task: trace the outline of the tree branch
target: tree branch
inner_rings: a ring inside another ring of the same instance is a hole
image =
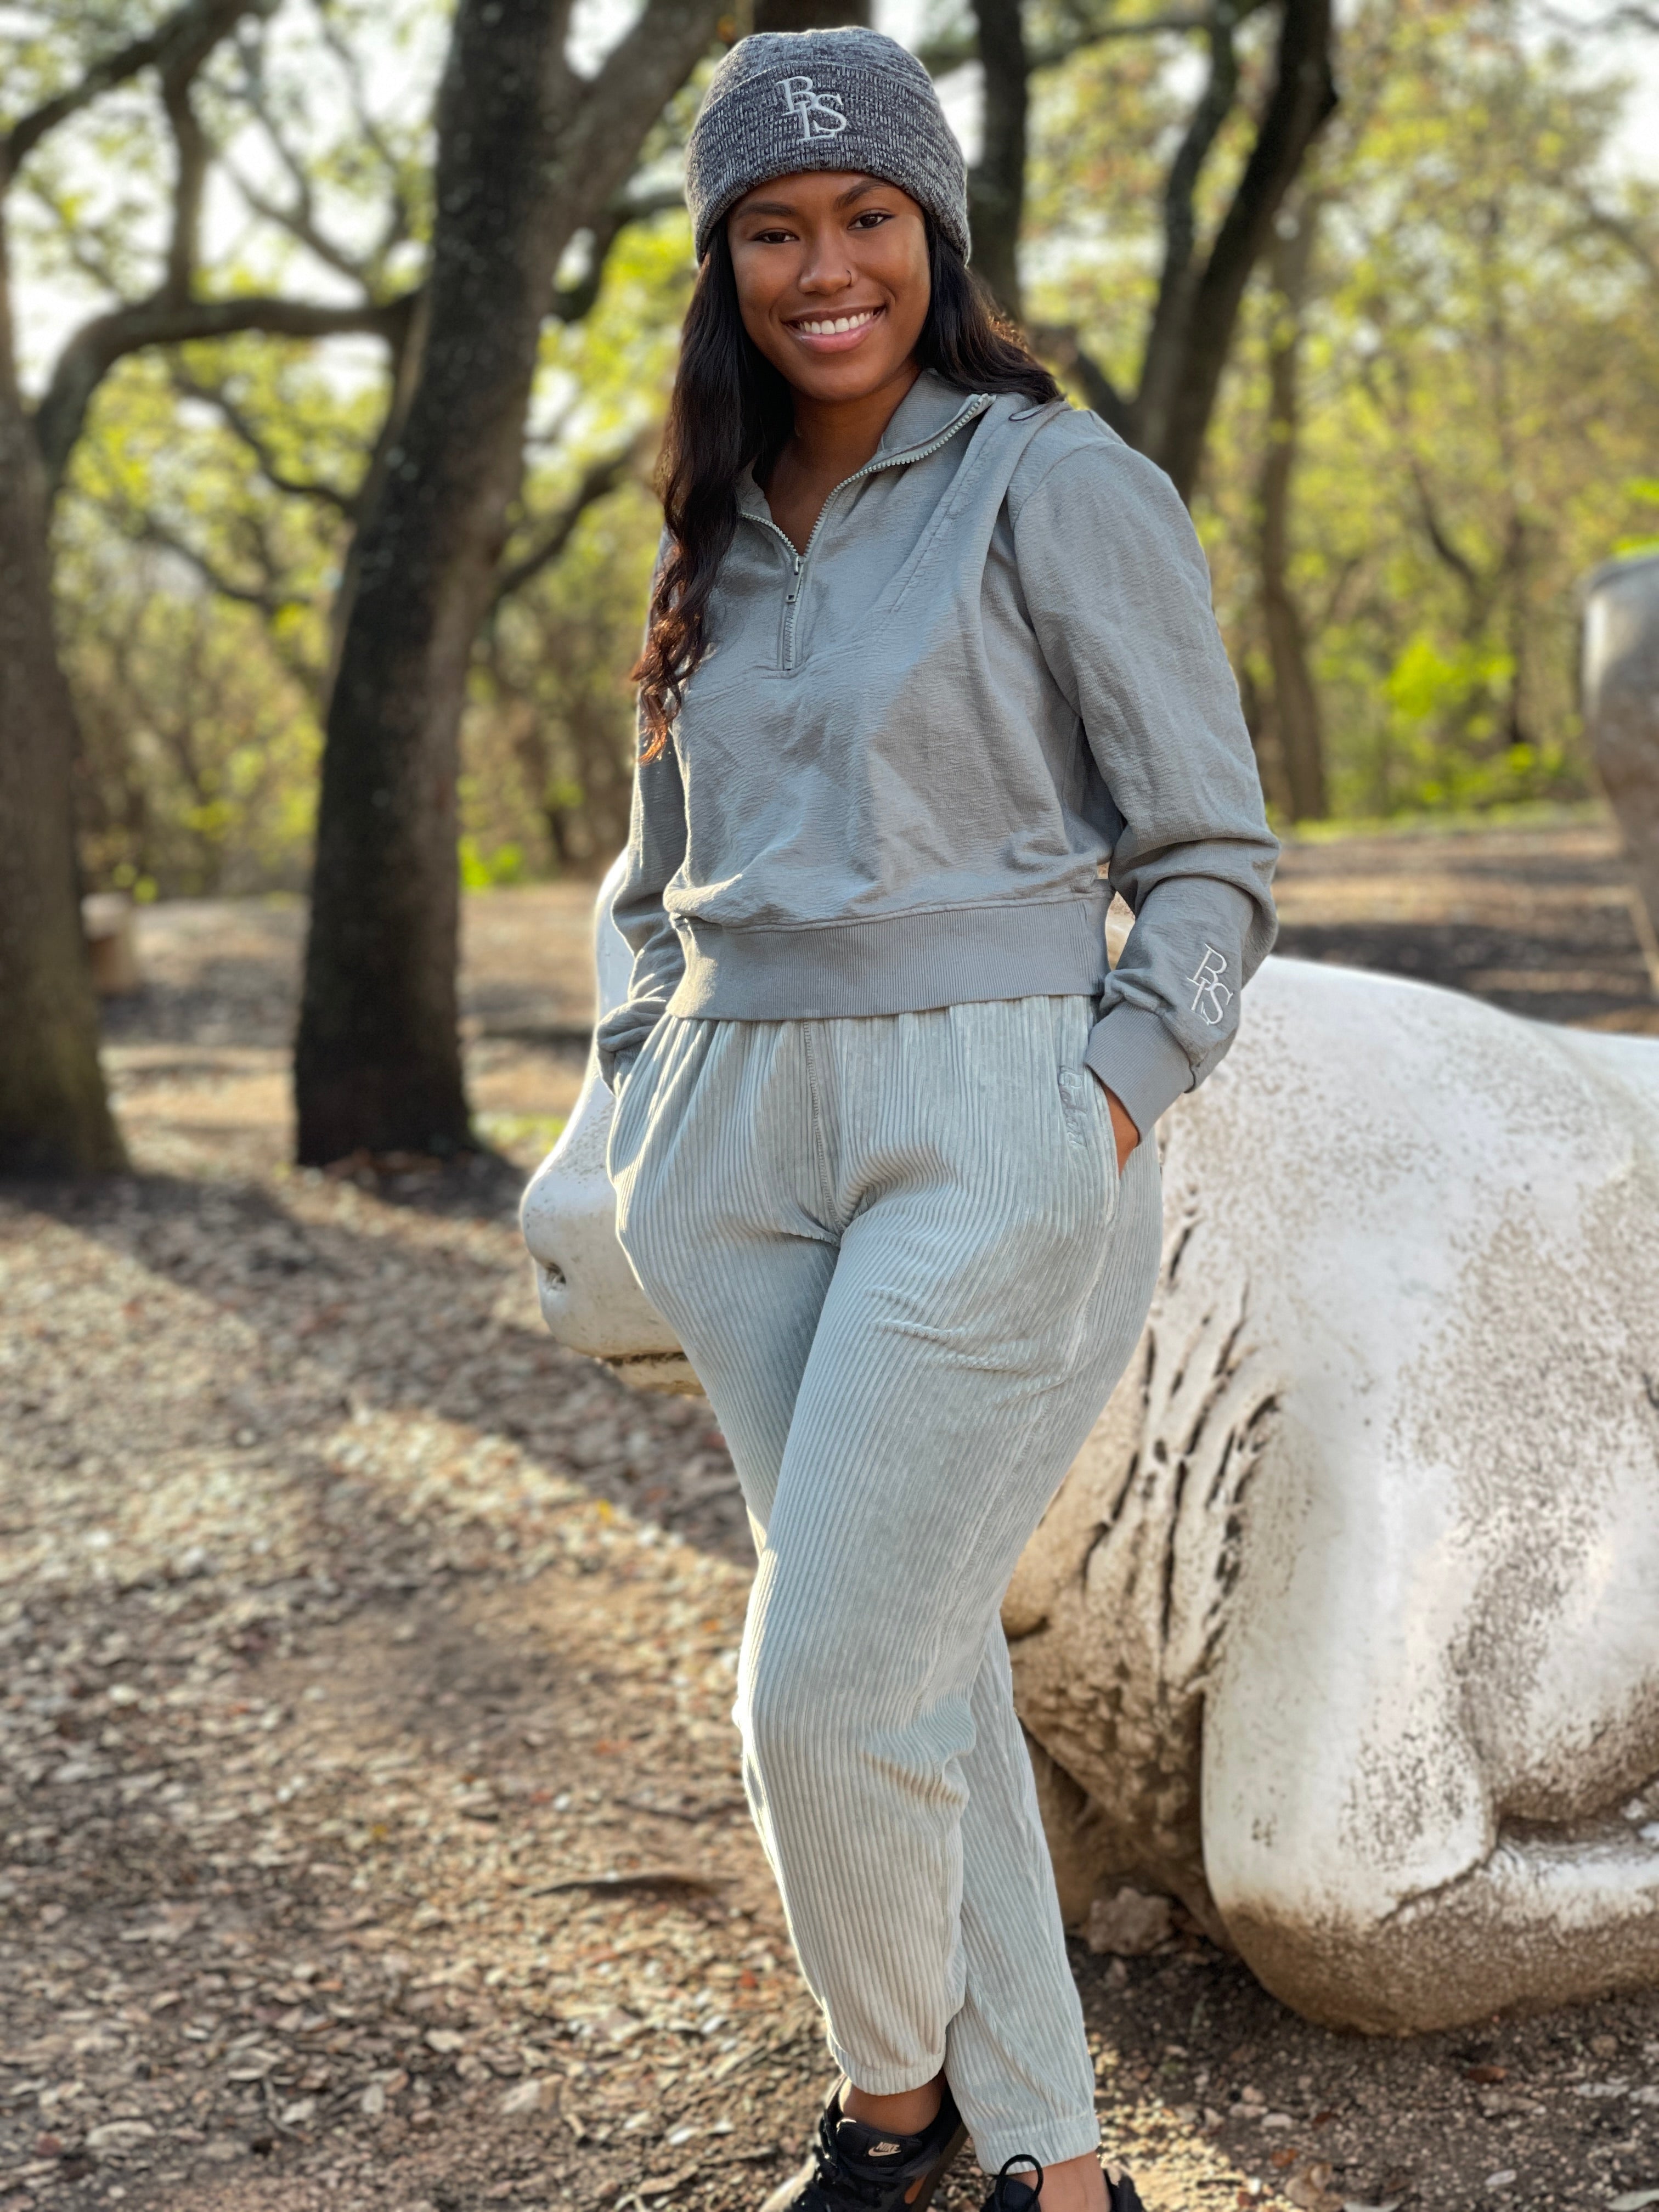
[[[1196,234],[1194,197],[1201,169],[1237,97],[1238,71],[1233,34],[1239,12],[1231,0],[1219,0],[1208,27],[1209,63],[1206,81],[1167,175],[1164,197],[1164,258],[1142,368],[1137,412],[1139,441],[1152,453],[1161,449],[1179,381],[1172,366],[1187,350],[1196,282],[1193,259]]]
[[[258,470],[275,489],[287,495],[307,499],[328,506],[350,520],[358,514],[356,497],[325,481],[294,477],[286,474],[277,464],[266,441],[222,386],[206,385],[191,377],[179,362],[173,362],[169,377],[175,392],[212,407],[252,456]]]
[[[1212,19],[1208,10],[1176,12],[1125,21],[1110,21],[1079,29],[1074,34],[1030,46],[1028,51],[1028,67],[1032,70],[1056,69],[1093,46],[1115,40],[1207,29]],[[943,76],[981,58],[978,39],[963,31],[933,40],[916,50],[918,57],[933,76]]]
[[[1029,334],[1036,350],[1057,368],[1061,376],[1080,386],[1090,408],[1121,435],[1129,438],[1133,409],[1101,366],[1084,347],[1074,325],[1040,325],[1032,326]]]
[[[64,346],[33,420],[52,491],[58,489],[96,386],[118,358],[151,346],[175,345],[258,331],[268,335],[307,339],[359,332],[378,337],[396,348],[416,295],[411,294],[383,304],[365,302],[337,306],[256,295],[215,301],[171,301],[158,297],[113,309],[83,325]]]
[[[1170,409],[1159,458],[1184,497],[1190,497],[1196,478],[1204,441],[1247,283],[1270,237],[1273,217],[1298,172],[1310,144],[1338,102],[1331,64],[1333,16],[1331,0],[1283,0],[1274,79],[1240,181],[1190,298],[1187,360]]]
[[[394,247],[413,234],[413,213],[403,176],[404,162],[382,129],[368,100],[361,56],[335,25],[327,0],[320,0],[318,10],[319,26],[325,42],[334,55],[346,82],[355,120],[364,142],[373,149],[385,166],[389,186],[386,220],[372,258],[376,267],[381,266]]]
[[[147,516],[128,528],[127,534],[133,543],[153,545],[174,556],[193,569],[215,593],[232,602],[253,607],[269,619],[289,607],[304,608],[309,603],[302,597],[240,584],[220,571],[208,556],[151,516]]]
[[[1441,520],[1420,462],[1412,454],[1408,463],[1426,536],[1437,556],[1462,581],[1467,593],[1473,619],[1483,612],[1488,596],[1486,584],[1474,565],[1455,544]]]
[[[1635,260],[1650,283],[1659,283],[1659,263],[1634,226],[1610,210],[1602,208],[1589,190],[1578,189],[1573,194],[1583,212],[1584,229],[1599,232],[1614,240]],[[1656,17],[1656,27],[1659,27],[1659,17]]]
[[[9,178],[49,132],[107,91],[155,65],[166,76],[183,69],[191,75],[244,15],[269,11],[276,0],[185,0],[185,3],[150,33],[94,64],[76,82],[19,119],[0,143],[0,181]]]
[[[191,53],[182,63],[168,67],[162,77],[162,102],[175,147],[176,167],[165,272],[157,296],[174,304],[188,300],[193,289],[198,259],[201,214],[210,158],[210,147],[191,102],[191,84],[206,53]]]
[[[495,609],[560,557],[586,510],[612,491],[638,459],[641,440],[635,440],[623,449],[589,465],[571,497],[545,530],[539,542],[527,553],[499,572],[489,604]]]
[[[592,227],[587,269],[575,283],[554,289],[550,313],[557,319],[568,324],[583,320],[597,301],[609,256],[622,232],[632,224],[682,207],[684,200],[679,191],[664,191],[633,198],[619,198],[612,202]]]
[[[256,118],[291,186],[294,198],[285,208],[264,193],[228,161],[223,166],[253,213],[287,232],[322,262],[366,290],[372,289],[368,270],[362,262],[327,237],[317,225],[311,179],[305,167],[285,139],[270,109],[261,84],[258,48],[250,41],[238,42],[242,70],[242,95]]]

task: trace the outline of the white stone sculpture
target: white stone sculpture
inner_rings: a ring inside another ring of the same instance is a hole
[[[1620,824],[1641,908],[1644,953],[1659,988],[1659,552],[1607,562],[1584,580],[1581,593],[1583,613],[1581,689],[1584,718],[1598,773]]]
[[[1167,1231],[1162,1274],[1139,1349],[1018,1567],[1004,1613],[1067,1917],[1127,1885],[1173,1896],[1285,2001],[1315,2020],[1372,2031],[1413,2031],[1659,1982],[1659,1041],[1546,1028],[1444,991],[1374,975],[1271,959],[1254,984],[1234,1054],[1161,1124]],[[527,1191],[523,1219],[553,1333],[650,1388],[696,1388],[667,1328],[646,1303],[616,1242],[603,1157],[611,1100],[593,1066],[568,1129]],[[607,884],[597,927],[601,1006],[625,988],[628,954],[609,923]]]

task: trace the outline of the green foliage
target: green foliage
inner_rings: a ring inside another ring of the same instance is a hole
[[[1358,815],[1578,797],[1590,787],[1576,704],[1577,579],[1643,530],[1644,465],[1659,447],[1659,199],[1647,186],[1608,182],[1603,157],[1621,100],[1565,43],[1539,50],[1504,0],[1369,0],[1348,33],[1346,103],[1306,186],[1321,222],[1314,295],[1303,317],[1303,410],[1295,488],[1293,584],[1310,632],[1337,811]],[[1254,301],[1217,425],[1200,513],[1229,641],[1245,671],[1261,666],[1255,561],[1270,317],[1265,295]]]
[[[301,886],[309,847],[320,740],[306,691],[280,664],[258,613],[217,601],[169,556],[79,537],[70,526],[64,532],[59,575],[64,666],[75,694],[82,749],[76,771],[85,869],[93,885],[131,890],[137,897],[200,896]]]
[[[1577,52],[1523,34],[1516,0],[1362,0],[1344,21],[1344,104],[1303,187],[1320,225],[1311,296],[1288,324],[1259,280],[1249,300],[1197,505],[1223,623],[1251,711],[1272,688],[1261,608],[1260,507],[1272,344],[1298,337],[1302,378],[1290,569],[1322,707],[1336,807],[1364,817],[1571,799],[1589,787],[1574,698],[1577,577],[1611,553],[1659,544],[1659,192],[1605,173],[1621,97]],[[312,347],[248,338],[127,362],[100,390],[58,518],[60,624],[86,742],[80,789],[92,879],[172,892],[298,884],[305,875],[337,595],[387,394],[384,350],[363,340]],[[647,479],[691,274],[686,222],[676,212],[624,231],[585,319],[549,324],[504,571],[526,574],[489,615],[476,653],[464,737],[461,872],[470,885],[603,866],[624,837],[635,737],[629,680],[659,524]],[[445,18],[428,0],[289,0],[210,69],[202,107],[243,198],[213,281],[222,289],[347,281],[380,299],[418,279],[429,220],[429,102]],[[1110,373],[1133,385],[1159,267],[1162,179],[1190,106],[1194,40],[1169,33],[1095,44],[1036,80],[1025,277],[1032,322],[1072,323]],[[153,284],[165,173],[152,86],[137,83],[78,120],[29,166],[16,238],[26,278],[95,300]],[[128,8],[66,11],[53,0],[3,50],[14,112],[145,18]],[[1242,112],[1221,132],[1196,195],[1200,246],[1231,192],[1249,137]],[[1238,34],[1246,90],[1259,88],[1271,58],[1272,11],[1259,9]],[[647,151],[666,181],[696,102],[695,85],[677,98]],[[1083,0],[1027,0],[1034,46],[1079,20]],[[627,454],[593,497],[594,466]]]

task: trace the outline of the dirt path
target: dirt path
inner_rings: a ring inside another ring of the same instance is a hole
[[[517,1165],[334,1178],[288,1169],[283,1052],[299,924],[292,908],[176,909],[145,917],[150,988],[111,1023],[137,1176],[100,1188],[0,1196],[0,2212],[44,2201],[230,2212],[386,2205],[392,2212],[465,2212],[490,2204],[747,2211],[799,2151],[829,2075],[741,1800],[728,1716],[748,1543],[725,1450],[704,1406],[637,1399],[542,1332],[512,1218],[521,1176],[576,1087],[586,976],[586,894],[554,891],[475,904],[467,995],[474,1079]],[[1310,2029],[1207,1945],[1183,1937],[1149,1959],[1078,1958],[1108,2132],[1158,2212],[1254,2204],[1606,2207],[1659,2181],[1659,1995],[1404,2045],[1367,2045]],[[1481,913],[1509,901],[1510,968],[1639,974],[1640,946],[1616,928],[1607,841],[1552,862],[1581,872],[1547,914],[1513,892],[1516,867],[1549,863],[1547,842],[1486,872],[1480,848],[1441,872]],[[1397,915],[1412,878],[1395,840],[1286,875],[1291,932],[1367,929],[1386,953],[1452,923]],[[1577,1016],[1641,1026],[1650,1009],[1622,985]],[[1571,912],[1605,931],[1581,956]]]

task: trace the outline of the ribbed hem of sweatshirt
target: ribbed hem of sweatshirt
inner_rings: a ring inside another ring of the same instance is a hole
[[[963,1003],[1098,992],[1108,973],[1103,927],[1110,894],[1103,884],[1098,893],[948,908],[804,927],[726,929],[690,920],[678,925],[687,951],[685,973],[665,1011],[677,1017],[761,1020],[828,1018],[917,1012]]]
[[[1085,1054],[1085,1063],[1120,1100],[1144,1139],[1170,1104],[1193,1085],[1194,1069],[1185,1052],[1158,1015],[1139,1006],[1119,1003],[1093,1028]]]

